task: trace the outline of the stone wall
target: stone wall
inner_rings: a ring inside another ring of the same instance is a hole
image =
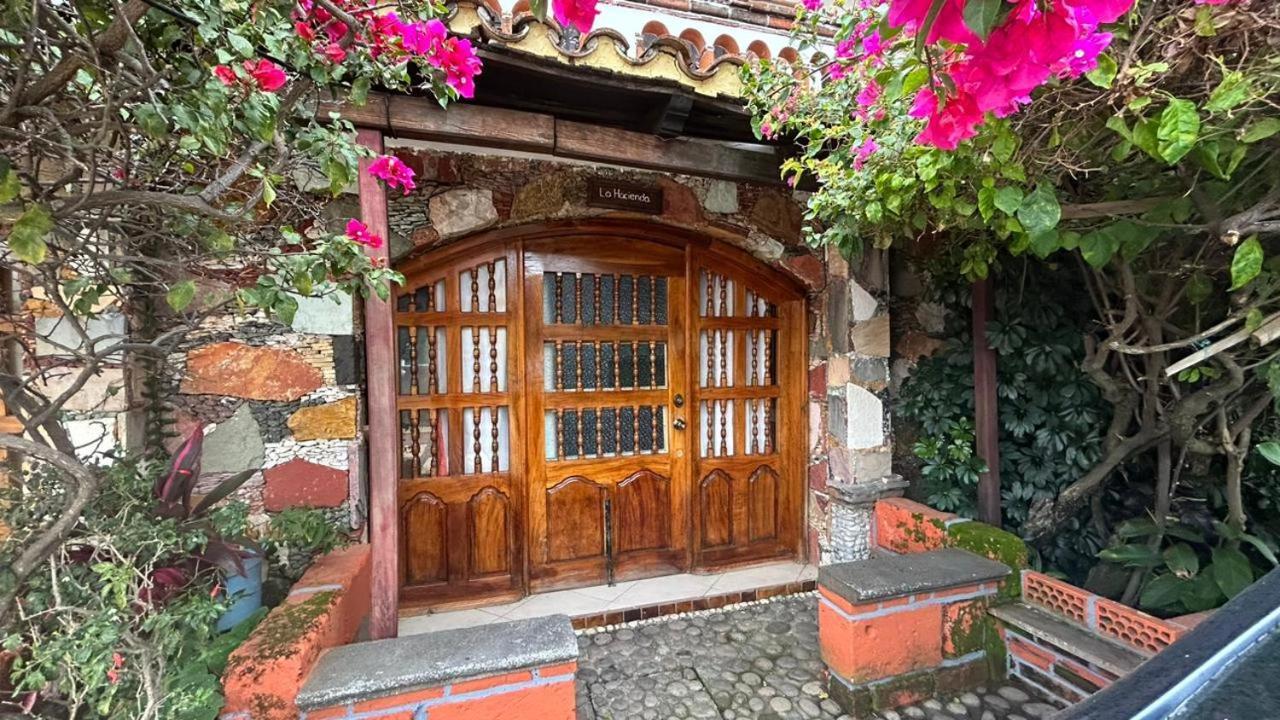
[[[172,371],[179,380],[170,403],[180,436],[202,426],[205,433],[202,487],[209,487],[221,478],[248,469],[259,470],[237,493],[250,504],[251,520],[258,526],[266,522],[267,514],[295,506],[327,509],[336,525],[349,530],[365,526],[361,420],[363,395],[359,374],[358,330],[350,297],[328,298],[298,298],[299,308],[289,327],[259,316],[214,316],[193,333],[185,351],[169,359]]]
[[[866,557],[871,504],[879,495],[864,493],[864,503],[848,512],[832,511],[832,487],[882,480],[892,472],[887,393],[890,379],[889,273],[885,254],[871,250],[851,264],[837,251],[815,251],[802,242],[803,195],[781,187],[672,174],[637,171],[557,160],[460,153],[403,142],[392,151],[417,172],[418,190],[406,196],[395,193],[389,198],[392,257],[397,258],[434,248],[478,231],[545,220],[619,214],[585,205],[587,179],[597,177],[653,184],[663,189],[664,212],[653,220],[693,229],[745,249],[762,262],[799,279],[809,291],[809,364],[807,541],[811,560],[826,562]]]

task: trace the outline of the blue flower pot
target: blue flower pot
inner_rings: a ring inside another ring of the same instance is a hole
[[[255,613],[262,605],[262,594],[264,569],[262,556],[250,556],[243,559],[243,574],[228,575],[225,579],[224,595],[233,602],[216,623],[217,631],[224,632],[233,628]]]

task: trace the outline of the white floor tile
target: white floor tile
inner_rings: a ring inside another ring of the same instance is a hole
[[[712,576],[683,574],[637,581],[635,586],[626,591],[609,605],[609,610],[640,607],[701,597],[707,593],[717,578]]]
[[[399,625],[399,635],[404,636],[433,632],[443,630],[480,626],[502,621],[500,617],[478,609],[468,609],[402,618]]]
[[[505,617],[512,620],[559,614],[565,614],[571,617],[601,613],[607,606],[608,602],[574,590],[567,590],[535,595],[528,598],[518,607],[507,613]]]

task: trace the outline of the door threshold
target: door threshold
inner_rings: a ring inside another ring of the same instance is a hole
[[[717,608],[735,604],[812,591],[816,587],[817,566],[788,561],[759,565],[712,574],[681,574],[531,595],[515,602],[401,618],[398,632],[402,636],[566,613],[572,618],[575,629],[596,628],[664,616]]]

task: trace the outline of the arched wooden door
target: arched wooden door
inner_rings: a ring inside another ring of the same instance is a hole
[[[396,293],[401,425],[401,561],[404,603],[409,606],[485,599],[796,555],[801,553],[806,371],[803,297],[795,284],[734,249],[654,225],[600,221],[499,231],[403,263],[407,283]]]

